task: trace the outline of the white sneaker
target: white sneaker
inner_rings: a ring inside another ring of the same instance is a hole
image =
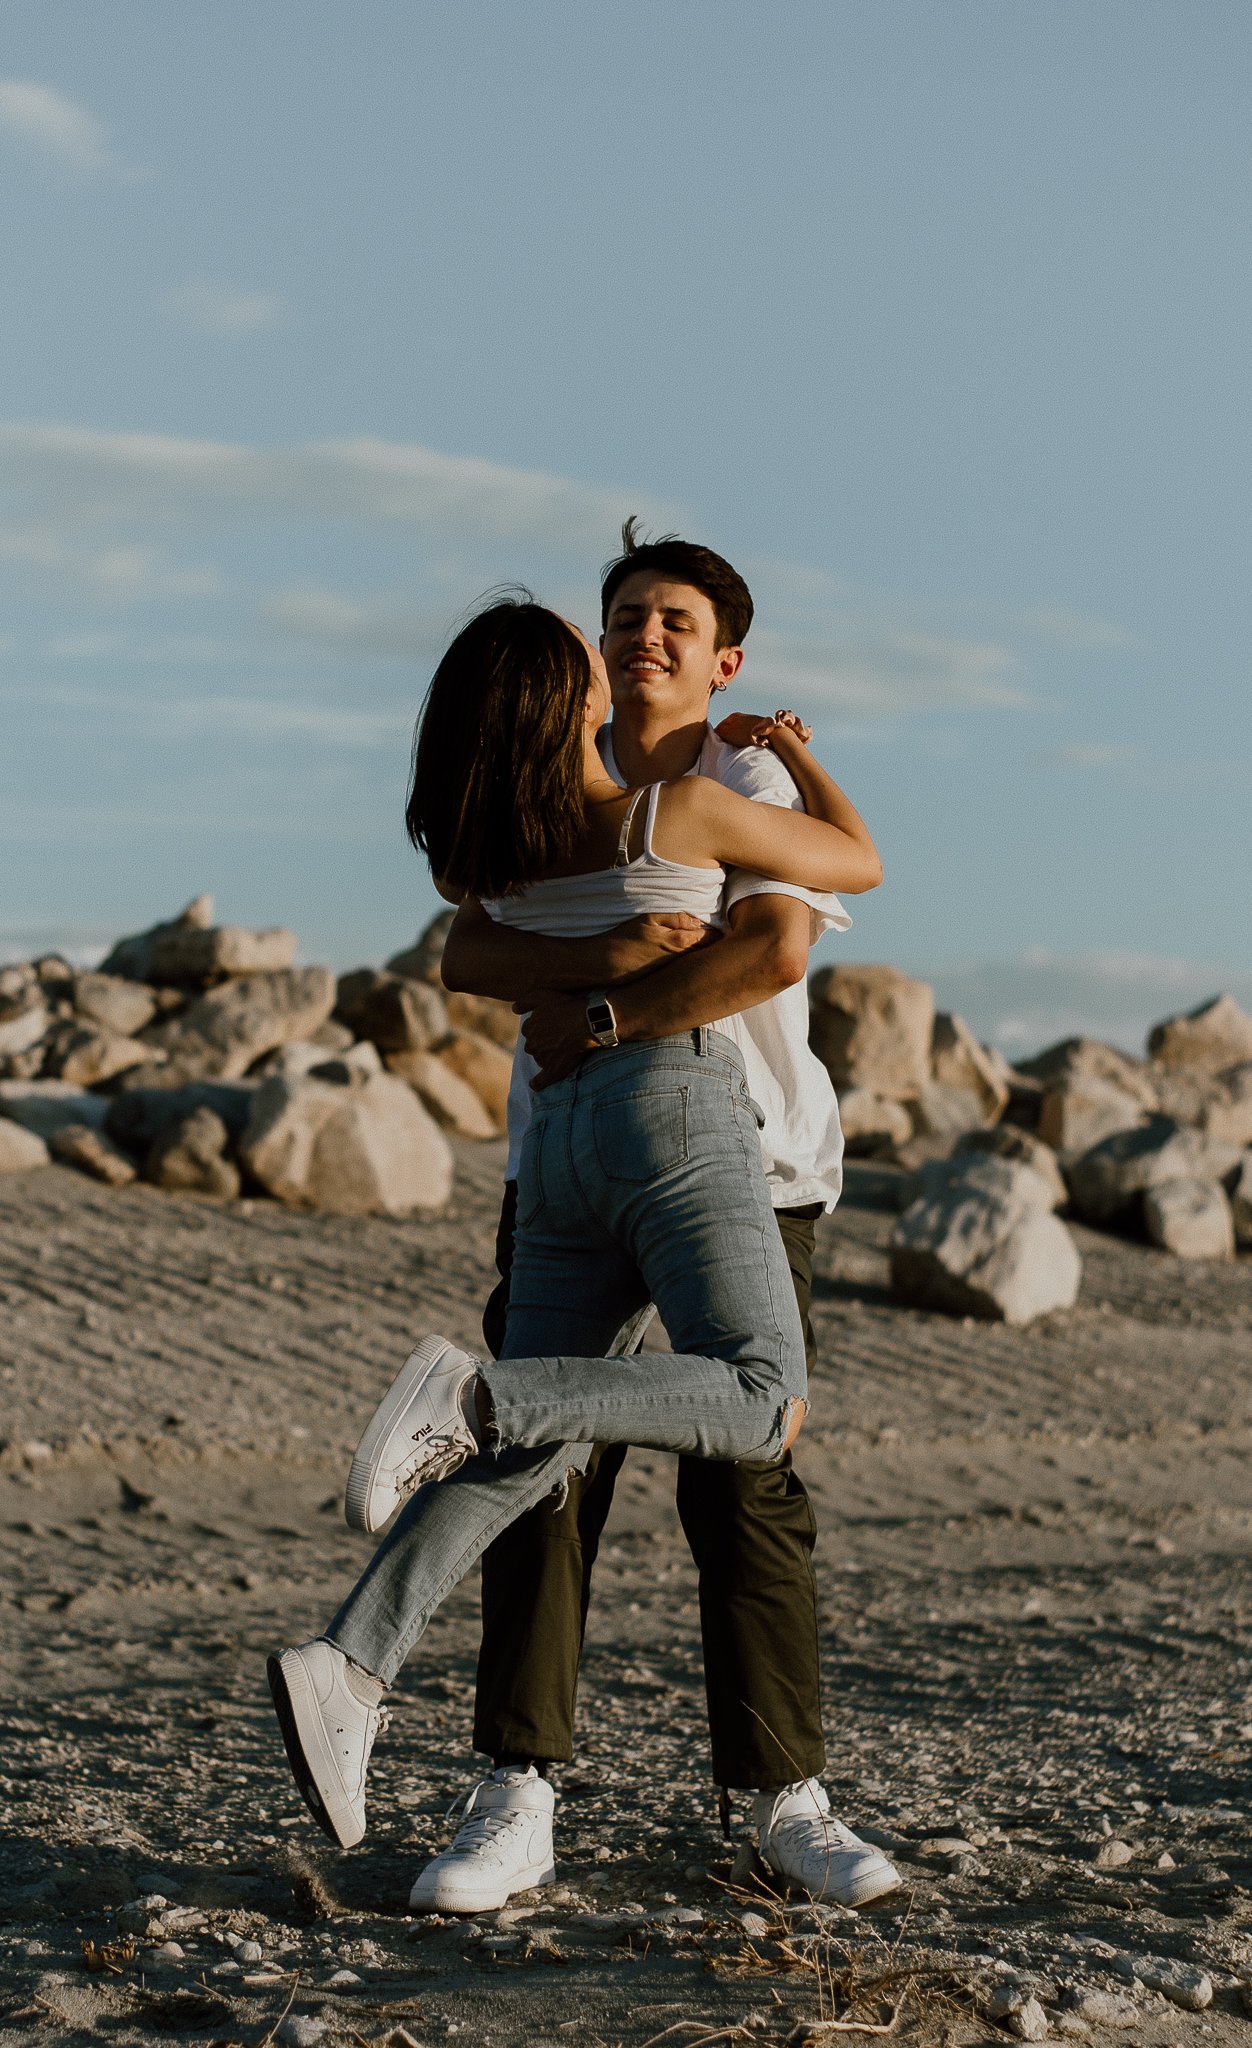
[[[444,1478],[480,1448],[467,1416],[467,1386],[476,1377],[478,1361],[440,1337],[430,1336],[415,1347],[366,1428],[353,1457],[346,1490],[345,1517],[351,1527],[373,1534],[382,1528],[404,1498],[424,1482]]]
[[[452,1844],[423,1869],[413,1885],[409,1903],[415,1910],[468,1915],[501,1908],[514,1893],[551,1882],[555,1875],[552,1838],[553,1786],[531,1767],[525,1771],[510,1767],[499,1769],[473,1789],[462,1811],[462,1824]]]
[[[383,1682],[354,1664],[334,1645],[320,1638],[267,1659],[267,1674],[289,1761],[297,1784],[312,1813],[327,1834],[343,1848],[360,1842],[365,1832],[365,1780],[370,1753],[377,1734],[387,1721],[387,1710],[380,1705],[385,1689]]]
[[[828,1797],[819,1780],[809,1778],[776,1791],[755,1794],[752,1819],[759,1832],[759,1854],[775,1873],[816,1900],[856,1908],[895,1889],[902,1883],[898,1872],[879,1850],[866,1843],[830,1814]]]

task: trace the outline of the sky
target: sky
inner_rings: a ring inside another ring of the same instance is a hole
[[[890,960],[1012,1053],[1082,1028],[1135,1048],[1150,1021],[1227,987],[1252,1007],[1248,826],[1252,793],[1249,73],[1252,15],[1242,0],[879,0],[631,0],[466,0],[220,0],[196,9],[153,0],[8,0],[0,50],[0,960],[56,944],[83,959],[208,889],[224,922],[295,927],[304,959],[376,962],[409,941],[437,904],[401,827],[413,719],[433,666],[459,618],[490,586],[519,580],[593,629],[600,571],[629,512],[718,548],[745,574],[758,604],[737,704],[796,707],[877,837],[887,877],[819,960]]]

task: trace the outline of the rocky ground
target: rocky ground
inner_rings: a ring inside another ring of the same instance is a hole
[[[288,1777],[261,1672],[265,1650],[315,1631],[366,1551],[339,1518],[345,1460],[374,1398],[417,1331],[432,1326],[472,1342],[486,1291],[501,1147],[461,1147],[448,1209],[406,1221],[301,1215],[264,1201],[205,1204],[140,1185],[114,1191],[55,1165],[0,1182],[0,1527],[5,1725],[0,1771],[0,2030],[17,2041],[384,2042],[529,2044],[819,2040],[834,2016],[939,2041],[1052,2035],[1158,2045],[1247,2042],[1252,1974],[1252,1500],[1247,1477],[1252,1431],[1252,1263],[1197,1264],[1075,1226],[1085,1268],[1078,1306],[1022,1330],[939,1317],[893,1304],[886,1285],[894,1171],[854,1165],[842,1209],[821,1228],[816,1306],[824,1357],[799,1462],[818,1502],[832,1802],[895,1854],[906,1888],[860,1918],[774,1901],[751,1870],[743,1800],[724,1843],[707,1774],[694,1578],[674,1518],[668,1460],[638,1453],[628,1463],[593,1606],[577,1758],[559,1776],[559,1885],[475,1924],[409,1918],[407,1886],[475,1772],[468,1746],[476,1631],[472,1586],[448,1602],[404,1673],[372,1773],[371,1832],[359,1850],[338,1855],[312,1825]]]

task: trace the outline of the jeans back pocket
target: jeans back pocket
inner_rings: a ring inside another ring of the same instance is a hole
[[[645,1184],[689,1161],[688,1112],[688,1091],[687,1087],[665,1090],[644,1090],[595,1102],[592,1109],[593,1142],[600,1169],[608,1180],[635,1185]]]

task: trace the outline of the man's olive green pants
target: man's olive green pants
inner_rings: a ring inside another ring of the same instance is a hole
[[[676,1494],[679,1517],[697,1568],[713,1778],[724,1787],[762,1788],[816,1775],[824,1768],[815,1583],[811,1560],[816,1532],[812,1507],[788,1455],[780,1465],[764,1466],[679,1456]],[[595,1447],[585,1473],[572,1476],[566,1497],[543,1501],[511,1525],[484,1553],[481,1566],[483,1633],[477,1676],[474,1746],[495,1759],[567,1760],[572,1756],[575,1698],[594,1563],[626,1447]],[[800,1308],[810,1372],[815,1358],[810,1309],[815,1224],[821,1205],[775,1212]],[[496,1244],[501,1281],[483,1313],[484,1335],[494,1357],[503,1339],[515,1228],[516,1185],[507,1184]]]

